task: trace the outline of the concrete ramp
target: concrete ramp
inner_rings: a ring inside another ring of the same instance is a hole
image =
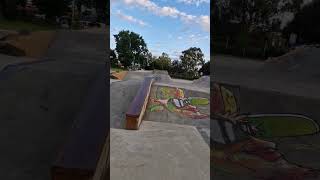
[[[265,67],[267,71],[274,70],[275,70],[283,72],[290,72],[300,76],[303,75],[311,76],[315,75],[319,75],[318,67],[319,67],[320,62],[318,58],[320,54],[320,49],[315,47],[309,46],[301,46],[279,57],[273,58],[272,58],[266,62],[264,69]]]
[[[128,109],[131,102],[134,98],[140,87],[142,82],[138,80],[129,80],[125,81],[121,81],[110,84],[110,127],[113,128],[124,128],[125,126],[125,113]]]
[[[193,81],[193,85],[202,87],[206,88],[210,88],[210,76],[204,76],[200,78]]]
[[[111,134],[110,141],[111,145],[110,170],[110,179],[133,180],[210,180],[210,156],[209,147],[204,141],[195,127],[183,125],[178,125],[169,123],[153,122],[144,121],[142,124],[139,131],[126,130],[120,129],[111,129]]]
[[[147,71],[141,70],[139,71],[129,71],[126,76],[124,80],[141,80],[141,81],[143,80],[145,76],[149,76],[152,75],[153,72],[151,71]]]

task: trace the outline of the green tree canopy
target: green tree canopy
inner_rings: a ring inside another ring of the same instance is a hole
[[[110,0],[93,0],[93,2],[94,2],[98,17],[98,21],[101,22],[108,24],[110,24],[109,19],[110,19],[109,16],[109,12]]]
[[[289,35],[291,33],[295,33],[306,43],[320,43],[320,33],[319,35],[320,29],[320,25],[319,21],[320,17],[320,1],[318,0],[317,0],[303,7],[295,16],[294,20],[290,23],[287,26],[284,30],[285,34]]]
[[[199,71],[201,73],[203,73],[203,75],[210,75],[210,61],[207,62],[203,65]]]
[[[33,3],[39,8],[40,12],[46,15],[46,18],[51,19],[55,17],[55,16],[59,16],[63,15],[69,10],[69,6],[71,2],[70,0],[33,0]]]
[[[198,69],[199,66],[203,66],[204,64],[204,55],[201,50],[201,49],[196,47],[192,47],[182,52],[182,54],[180,57],[183,69],[187,72],[189,73],[193,73],[193,74],[197,73]]]
[[[161,56],[158,57],[155,61],[155,68],[161,70],[169,70],[171,64],[171,60],[168,54],[167,54],[163,52]]]
[[[147,61],[148,51],[147,46],[143,38],[139,34],[132,32],[123,30],[118,33],[118,34],[114,35],[116,43],[116,47],[115,49],[118,55],[118,58],[122,64],[126,67],[128,67],[132,65],[132,63],[139,64],[144,69],[147,65]]]
[[[278,17],[276,16],[284,12],[291,12],[295,13],[299,11],[303,0],[240,0],[217,0],[213,1],[214,7],[212,12],[214,24],[219,24],[215,26],[227,25],[231,21],[238,22],[241,26],[243,32],[244,28],[246,32],[253,31],[269,31],[279,29],[279,25],[280,26]],[[219,29],[223,29],[222,27],[216,27]],[[230,29],[223,28],[227,31]]]
[[[175,61],[172,61],[170,70],[171,74],[182,74],[184,72],[181,61],[177,60],[173,60]]]

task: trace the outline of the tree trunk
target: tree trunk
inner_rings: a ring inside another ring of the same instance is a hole
[[[226,45],[226,49],[228,49],[229,45],[229,41],[230,37],[228,35]]]
[[[243,57],[245,57],[245,52],[246,54],[245,50],[246,52],[246,48],[243,48]]]

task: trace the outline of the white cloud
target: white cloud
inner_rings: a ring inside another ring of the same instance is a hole
[[[180,39],[184,39],[180,36],[179,35],[177,39],[182,40]]]
[[[178,0],[178,2],[181,2],[187,4],[196,4],[194,5],[198,6],[203,3],[210,3],[210,0]]]
[[[183,12],[181,12],[180,15],[180,17],[184,22],[189,23],[195,20],[196,18],[197,17],[193,15],[189,15]]]
[[[192,45],[198,44],[202,41],[207,41],[209,40],[209,36],[207,35],[205,36],[199,33],[197,34],[191,34],[186,38],[186,42],[191,46],[194,46]]]
[[[153,13],[160,16],[165,16],[174,18],[178,18],[184,22],[187,23],[194,23],[200,25],[203,29],[204,30],[208,32],[210,31],[210,20],[209,16],[203,15],[198,17],[190,14],[185,13],[180,11],[174,7],[170,7],[166,6],[162,7],[159,6],[155,3],[149,0],[122,0],[125,4],[126,5],[136,6],[144,8]],[[199,1],[199,3],[203,2],[207,2],[203,0],[197,0]],[[194,1],[190,1],[191,4]]]
[[[175,8],[173,7],[162,7],[159,13],[161,14],[159,15],[174,17],[172,18],[177,18],[180,12]]]
[[[145,22],[141,20],[134,18],[133,16],[127,15],[123,13],[119,10],[114,14],[116,15],[120,18],[129,22],[139,24],[141,26],[146,26],[149,25]]]
[[[199,21],[199,23],[205,31],[210,32],[210,17],[208,16],[200,16]]]

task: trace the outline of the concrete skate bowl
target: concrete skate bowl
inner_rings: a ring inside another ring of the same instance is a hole
[[[167,83],[171,83],[172,81],[172,80],[167,71],[153,71],[153,75],[152,75],[155,79],[156,82]]]
[[[200,77],[200,78],[193,81],[193,85],[195,86],[198,86],[206,88],[210,88],[210,76],[202,76],[204,77]]]
[[[112,121],[113,128],[111,128],[110,141],[111,145],[110,154],[110,174],[112,179],[134,180],[143,179],[152,179],[156,180],[165,179],[208,179],[210,166],[209,161],[209,141],[205,141],[199,128],[205,133],[209,134],[209,94],[168,86],[157,85],[155,78],[153,75],[144,77],[143,81],[135,80],[122,81],[111,84],[111,96],[115,99],[112,104],[117,111],[118,115],[111,112],[111,118],[115,117],[119,117],[124,119],[123,125],[117,126],[117,122]],[[197,104],[197,108],[192,107]],[[119,115],[124,113],[125,116]],[[125,94],[127,91],[129,95]],[[172,169],[178,169],[173,171]]]
[[[150,91],[150,95],[147,106],[145,115],[142,121],[151,121],[168,123],[193,126],[196,127],[199,132],[206,143],[210,144],[209,138],[210,118],[210,94],[204,92],[192,90],[185,88],[181,88],[158,85],[153,85]]]
[[[219,158],[224,151],[228,152],[236,146],[217,146],[220,142],[225,144],[224,138],[224,134],[221,127],[218,122],[226,122],[225,117],[214,116],[216,113],[223,114],[227,112],[232,113],[236,112],[243,115],[262,117],[260,123],[266,117],[272,117],[275,124],[264,129],[264,132],[268,131],[272,133],[272,129],[281,129],[282,137],[278,136],[271,137],[269,133],[269,136],[253,135],[254,139],[255,138],[273,143],[276,148],[275,151],[282,154],[283,159],[289,163],[297,165],[315,172],[320,169],[320,163],[311,163],[319,161],[317,154],[319,153],[318,144],[313,142],[318,142],[320,135],[314,131],[309,134],[295,134],[308,129],[303,123],[296,121],[295,117],[306,117],[305,122],[307,124],[311,122],[316,125],[319,124],[320,115],[317,110],[320,105],[320,101],[317,100],[264,90],[214,82],[211,88],[211,103],[212,101],[211,112],[212,117],[211,126],[211,136],[213,145],[217,145],[214,162],[217,174],[215,178],[220,179],[234,179],[234,177],[242,179],[252,179],[247,176],[255,177],[259,171],[259,166],[252,166],[253,171],[249,168],[244,169],[235,162],[229,162],[224,159]],[[275,167],[287,176],[293,175],[285,168],[277,167],[276,163],[269,166]],[[264,179],[268,179],[264,175],[271,174],[271,170],[262,166],[264,169],[268,169],[265,174],[261,174]],[[246,154],[241,155],[250,159],[254,158],[252,155]],[[283,116],[287,116],[288,121],[284,122]],[[265,156],[269,154],[262,151],[261,155]],[[255,163],[262,164],[262,158]],[[218,147],[228,147],[220,151]],[[255,127],[261,128],[261,124]],[[235,101],[231,100],[234,96]],[[226,127],[225,132],[229,131]],[[269,163],[275,163],[270,160]],[[282,176],[275,173],[276,176]],[[309,154],[303,156],[301,154]],[[312,179],[319,179],[317,178],[309,178]],[[244,164],[247,162],[241,162]]]
[[[141,70],[137,71],[128,71],[128,72],[125,78],[123,79],[126,80],[143,80],[145,76],[150,76],[154,73],[152,71],[148,71]]]
[[[143,121],[153,121],[187,125],[195,126],[203,136],[203,137],[209,145],[209,134],[208,134],[210,123],[210,101],[209,103],[210,94],[183,88],[153,84],[155,77],[146,77],[135,97],[131,103],[126,114],[126,129],[133,129],[138,130]]]
[[[319,77],[320,75],[318,68],[320,65],[320,48],[318,48],[310,46],[301,46],[303,47],[298,47],[295,49],[286,54],[279,57],[272,58],[268,60],[267,61],[264,66],[265,70],[269,71],[288,72],[296,75],[297,76],[301,75],[311,77],[315,76]]]
[[[143,70],[139,70],[137,71],[129,71],[124,80],[141,80],[141,82],[144,78],[145,77],[154,77],[154,79],[156,82],[160,82],[169,83],[171,82],[171,77],[169,76],[167,71],[155,70],[151,71]]]

